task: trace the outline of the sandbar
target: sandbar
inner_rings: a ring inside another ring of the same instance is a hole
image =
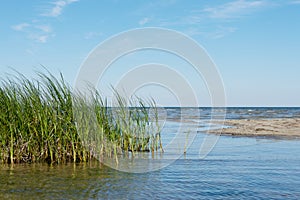
[[[222,135],[242,136],[255,137],[265,137],[280,138],[284,138],[291,139],[296,138],[300,139],[300,118],[276,118],[272,119],[243,119],[225,120],[224,124],[226,127],[221,132]],[[220,133],[220,129],[216,129],[214,130],[210,130],[209,133]],[[217,124],[220,122],[213,122]]]

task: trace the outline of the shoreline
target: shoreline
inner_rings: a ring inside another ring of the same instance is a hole
[[[225,120],[224,125],[229,127],[222,128],[221,135],[233,136],[246,137],[261,137],[265,138],[288,139],[300,139],[300,118],[277,118],[269,119],[264,118],[260,119],[231,119]],[[220,129],[216,129],[206,132],[214,134],[220,133]],[[218,121],[212,123],[218,124]]]

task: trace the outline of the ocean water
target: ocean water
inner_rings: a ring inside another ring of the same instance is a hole
[[[164,144],[169,142],[180,126],[196,128],[197,133],[186,154],[162,169],[145,173],[127,173],[112,169],[96,161],[88,163],[59,165],[50,166],[46,164],[0,165],[0,199],[300,199],[300,140],[293,140],[265,138],[258,138],[223,136],[219,137],[216,144],[205,158],[199,158],[199,151],[204,140],[208,136],[205,132],[209,126],[207,125],[211,117],[211,108],[165,108],[166,120],[162,134]],[[300,108],[227,108],[226,118],[231,119],[264,118],[285,118],[300,117]],[[222,113],[224,109],[218,108],[214,113]]]

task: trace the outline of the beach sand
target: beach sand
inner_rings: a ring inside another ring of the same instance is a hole
[[[263,137],[284,138],[291,139],[296,138],[300,138],[300,118],[278,118],[274,119],[247,119],[231,120],[227,120],[223,124],[230,127],[222,129],[222,135],[242,136],[255,137]],[[212,130],[208,133],[217,133],[221,130]],[[214,122],[217,123],[219,122]]]

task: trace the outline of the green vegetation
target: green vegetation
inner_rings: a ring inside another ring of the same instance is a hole
[[[90,90],[92,98],[87,98],[82,95],[73,92],[64,80],[62,74],[59,80],[50,74],[37,73],[39,78],[31,80],[21,75],[11,77],[1,81],[0,86],[0,162],[5,163],[40,162],[56,163],[73,162],[85,162],[95,158],[100,159],[111,157],[130,152],[133,156],[135,152],[146,151],[157,151],[162,149],[160,134],[160,128],[158,122],[157,109],[153,100],[147,104],[142,99],[136,98],[128,102],[115,91],[117,103],[113,107],[108,105],[107,101],[101,97],[97,91]]]

